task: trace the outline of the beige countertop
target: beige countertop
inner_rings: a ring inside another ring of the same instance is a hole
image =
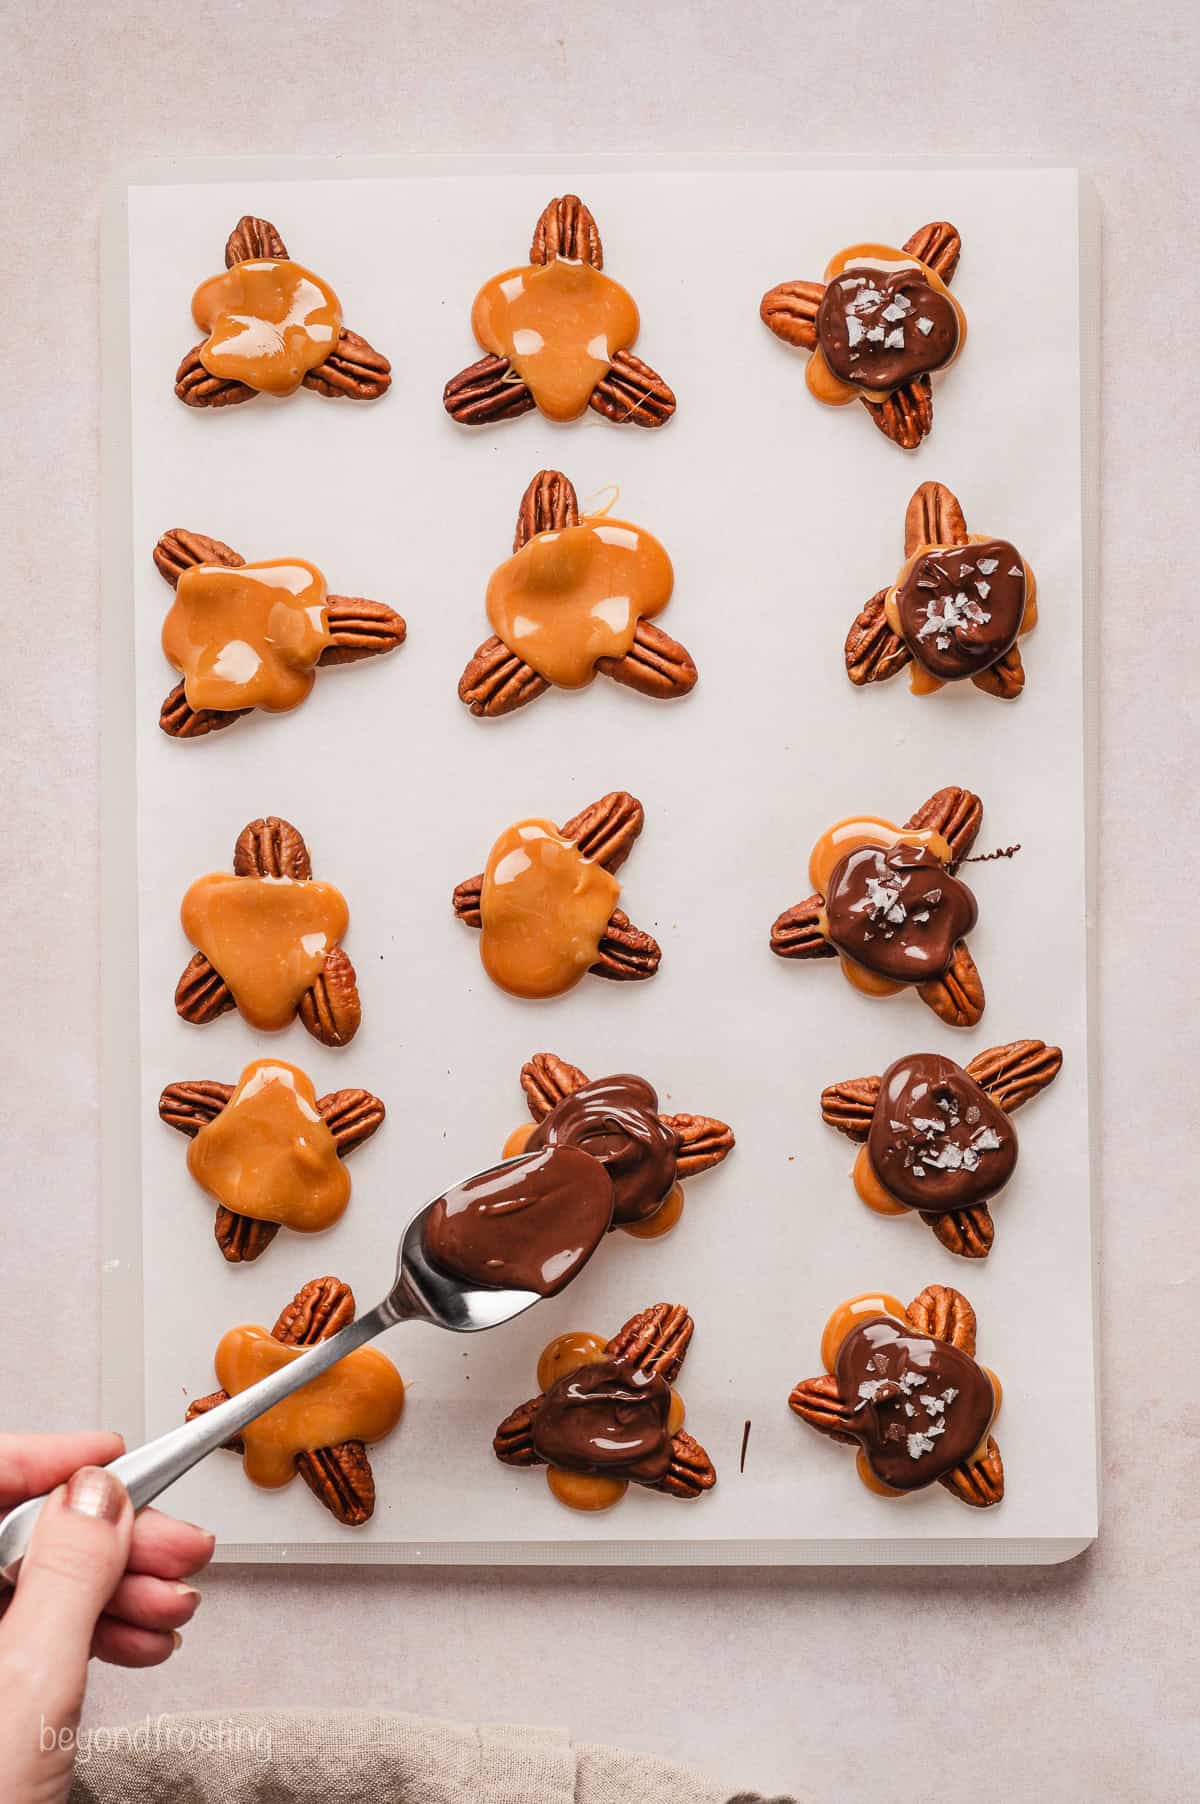
[[[180,1654],[156,1674],[95,1671],[89,1721],[223,1705],[353,1704],[475,1720],[565,1722],[577,1736],[665,1753],[746,1786],[827,1804],[914,1776],[922,1792],[953,1788],[977,1803],[1183,1800],[1195,1787],[1196,1607],[1197,1405],[1164,1350],[1189,1327],[1197,1260],[1194,1196],[1180,1131],[1193,1026],[1196,910],[1170,839],[1194,810],[1194,531],[1197,364],[1192,348],[1197,48],[1186,5],[927,4],[920,13],[852,4],[824,13],[766,0],[749,5],[431,4],[115,0],[103,13],[61,0],[19,6],[0,6],[6,57],[3,506],[9,628],[0,676],[5,1073],[0,1099],[7,1291],[0,1414],[4,1428],[83,1426],[97,1411],[98,820],[98,242],[103,179],[126,159],[175,154],[504,150],[774,151],[1009,156],[1079,164],[1096,182],[1103,224],[1103,420],[1100,647],[1101,872],[1097,999],[1103,1044],[1099,1106],[1104,1512],[1099,1546],[1068,1566],[1039,1571],[529,1572],[375,1569],[216,1571]]]

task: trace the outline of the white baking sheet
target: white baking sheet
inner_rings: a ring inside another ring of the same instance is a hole
[[[490,1162],[524,1111],[517,1073],[525,1056],[549,1047],[595,1074],[631,1067],[656,1081],[666,1106],[727,1117],[739,1144],[724,1168],[691,1184],[681,1228],[657,1244],[614,1235],[571,1291],[487,1338],[398,1329],[384,1343],[410,1385],[401,1429],[373,1454],[380,1504],[366,1530],[341,1530],[301,1485],[264,1494],[219,1454],[177,1488],[172,1505],[219,1528],[224,1558],[645,1562],[1054,1560],[1085,1546],[1097,1522],[1088,1108],[1081,365],[1088,348],[1077,175],[1066,170],[503,162],[159,166],[122,190],[108,247],[106,722],[106,1382],[110,1411],[131,1438],[164,1430],[212,1383],[213,1346],[233,1321],[269,1321],[304,1280],[331,1270],[351,1282],[364,1308],[387,1288],[399,1229],[446,1182]],[[496,724],[473,721],[455,698],[460,668],[487,631],[482,599],[530,475],[561,466],[584,497],[617,482],[621,511],[662,537],[678,573],[666,624],[695,654],[702,681],[686,703],[658,706],[601,681]],[[876,1004],[852,992],[833,964],[786,965],[767,951],[771,919],[806,891],[809,844],[829,821],[863,809],[899,819],[948,781],[976,788],[986,804],[981,848],[1021,841],[1020,857],[973,871],[981,922],[971,939],[990,1001],[977,1031],[946,1030],[913,996]],[[980,1356],[1002,1375],[1006,1499],[996,1511],[969,1512],[940,1489],[888,1504],[859,1485],[848,1452],[808,1432],[785,1407],[791,1383],[817,1370],[820,1327],[840,1298],[877,1285],[907,1298],[931,1280],[961,1285],[978,1309]],[[256,559],[290,553],[315,560],[336,590],[389,600],[408,617],[409,643],[386,661],[322,675],[302,711],[179,745],[156,728],[170,675],[158,639],[170,592],[150,563],[155,538],[175,524],[211,533]],[[577,187],[596,211],[610,271],[638,297],[644,354],[677,389],[679,413],[664,432],[616,430],[594,416],[558,429],[534,415],[478,434],[454,428],[439,404],[443,380],[474,358],[469,302],[484,277],[521,259],[544,200]],[[819,1121],[819,1089],[921,1047],[958,1057],[1024,1034],[1062,1043],[1063,1075],[1020,1119],[1023,1163],[996,1211],[997,1245],[984,1266],[951,1258],[916,1220],[883,1221],[860,1206],[849,1183],[854,1147]],[[531,1392],[538,1349],[568,1326],[611,1331],[640,1306],[665,1298],[689,1304],[698,1327],[681,1382],[692,1430],[716,1458],[718,1489],[691,1507],[636,1489],[600,1519],[564,1511],[537,1474],[504,1470],[489,1447],[499,1417]],[[348,902],[365,1019],[351,1047],[334,1053],[297,1028],[267,1041],[232,1014],[200,1030],[175,1017],[172,988],[188,954],[176,907],[193,876],[226,866],[242,823],[267,812],[293,819]],[[937,216],[961,227],[968,349],[935,390],[935,432],[915,457],[883,441],[858,409],[825,411],[806,395],[803,366],[759,324],[758,297],[775,280],[820,274],[831,251],[859,237],[897,241]],[[490,986],[448,896],[513,818],[567,815],[618,785],[645,801],[647,829],[622,874],[624,905],[664,946],[661,974],[644,986],[586,981],[553,1005],[518,1004]],[[386,1126],[353,1160],[350,1212],[322,1239],[282,1233],[258,1263],[231,1269],[214,1248],[211,1206],[187,1176],[184,1141],[157,1121],[156,1096],[171,1079],[226,1079],[268,1049],[306,1067],[320,1090],[361,1083],[386,1099]],[[845,682],[840,651],[849,618],[898,566],[906,499],[929,477],[957,491],[971,528],[1011,536],[1038,572],[1040,612],[1022,700],[1004,707],[968,688],[919,701],[901,679],[865,695]],[[171,394],[175,362],[194,339],[188,297],[245,211],[274,219],[293,253],[334,280],[351,323],[392,357],[395,386],[382,404],[333,404],[308,395],[213,413],[188,411]]]

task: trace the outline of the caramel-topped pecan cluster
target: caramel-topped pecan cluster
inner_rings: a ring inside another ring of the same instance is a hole
[[[485,355],[445,383],[444,406],[453,419],[463,425],[484,426],[515,418],[539,406],[552,417],[567,420],[590,408],[612,422],[653,428],[664,425],[676,410],[675,396],[664,380],[629,348],[637,335],[638,317],[632,298],[603,274],[603,251],[595,219],[578,196],[568,195],[549,201],[535,227],[527,268],[509,271],[489,282],[476,298],[472,324]]]
[[[716,1472],[708,1453],[683,1428],[683,1407],[673,1389],[694,1331],[693,1319],[682,1305],[659,1303],[634,1315],[610,1340],[583,1331],[561,1335],[545,1349],[538,1367],[539,1394],[510,1413],[495,1432],[494,1448],[498,1461],[517,1468],[546,1467],[551,1490],[559,1500],[577,1509],[598,1510],[617,1502],[631,1482],[683,1499],[694,1499],[716,1484]]]
[[[221,291],[221,277],[203,285],[192,305],[209,336],[185,355],[175,375],[175,394],[193,408],[218,408],[251,401],[261,389],[233,375],[218,373],[226,364],[217,340],[227,320],[229,341],[254,350],[255,329],[261,317],[261,338],[269,354],[292,334],[313,339],[312,315],[293,304],[306,287],[331,304],[321,310],[321,330],[328,335],[328,350],[312,361],[312,353],[302,359],[308,365],[297,383],[323,396],[373,401],[386,393],[391,383],[391,363],[363,338],[340,323],[340,308],[326,287],[289,259],[287,248],[274,224],[257,216],[242,216],[225,245],[226,272],[240,272],[256,285],[248,292]],[[211,302],[211,312],[201,297]]]

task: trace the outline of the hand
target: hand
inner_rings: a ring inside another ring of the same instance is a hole
[[[155,1666],[170,1658],[201,1598],[184,1580],[208,1564],[215,1543],[211,1534],[147,1508],[135,1518],[124,1486],[101,1468],[125,1451],[116,1434],[84,1434],[0,1436],[0,1515],[30,1497],[53,1491],[38,1520],[14,1592],[0,1586],[0,1764],[4,1798],[18,1804],[56,1804],[67,1795],[74,1761],[73,1741],[83,1702],[89,1655],[129,1668]]]

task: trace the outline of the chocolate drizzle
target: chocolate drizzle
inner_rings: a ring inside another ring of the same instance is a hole
[[[533,1291],[545,1297],[558,1293],[575,1277],[608,1231],[612,1214],[613,1187],[600,1162],[574,1147],[561,1146],[523,1154],[519,1158],[468,1179],[437,1200],[427,1214],[423,1240],[425,1254],[433,1264],[452,1275],[480,1285]]]
[[[853,264],[826,285],[817,314],[816,327],[819,348],[834,375],[855,387],[880,393],[896,390],[922,374],[941,368],[954,357],[959,341],[959,317],[950,299],[931,285],[923,268],[913,263],[890,269],[865,262]]]
[[[882,1076],[867,1141],[868,1156],[876,1176],[892,1196],[927,1215],[939,1215],[975,1206],[995,1195],[1010,1179],[1018,1154],[1017,1136],[1009,1118],[965,1071],[948,1058],[932,1054],[915,1054],[895,1061]]]
[[[1026,574],[1021,556],[1009,542],[998,539],[952,547],[938,547],[917,559],[896,592],[896,610],[902,636],[914,659],[934,676],[945,681],[961,680],[993,665],[1009,650],[1020,632],[1026,605]]]
[[[828,938],[835,947],[861,965],[894,982],[922,983],[942,977],[952,962],[956,945],[976,923],[977,907],[971,891],[952,875],[928,847],[901,843],[887,850],[874,846],[859,847],[838,863],[830,877],[825,902]]]
[[[843,1342],[837,1356],[835,1373],[840,1401],[848,1414],[838,1420],[838,1428],[858,1440],[874,1473],[885,1484],[903,1492],[924,1488],[969,1458],[985,1437],[995,1410],[995,1396],[988,1376],[968,1355],[950,1343],[921,1336],[893,1318],[879,1316],[858,1325]]]
[[[661,1376],[635,1370],[619,1360],[605,1360],[580,1367],[557,1381],[541,1399],[532,1422],[532,1442],[537,1453],[546,1463],[566,1470],[653,1485],[667,1473],[671,1458],[671,1436],[668,1425],[672,1390]]]
[[[563,1146],[580,1147],[603,1165],[612,1181],[614,1197],[612,1220],[614,1226],[648,1219],[662,1207],[675,1182],[679,1136],[659,1118],[657,1093],[645,1079],[631,1074],[619,1074],[590,1081],[564,1097],[535,1129],[526,1147]]]

